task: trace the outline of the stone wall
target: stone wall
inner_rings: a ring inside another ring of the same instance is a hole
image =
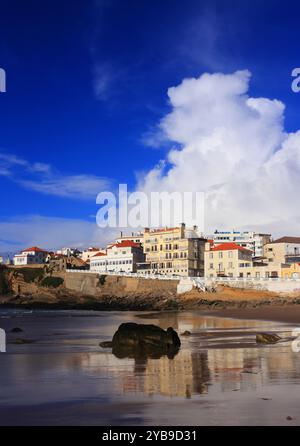
[[[169,280],[147,279],[134,277],[114,276],[102,276],[104,280],[101,280],[101,276],[98,274],[74,272],[66,272],[55,275],[64,278],[66,289],[84,294],[85,295],[95,296],[108,295],[119,296],[148,293],[160,295],[167,293],[176,294],[176,290],[178,281],[174,280]]]
[[[227,279],[223,281],[220,280],[216,281],[212,279],[206,279],[206,285],[211,286],[217,286],[218,284],[222,284],[234,288],[247,289],[268,291],[272,292],[285,293],[289,293],[293,292],[300,291],[300,280],[293,280],[279,279],[271,280],[273,279],[265,280],[233,280]]]

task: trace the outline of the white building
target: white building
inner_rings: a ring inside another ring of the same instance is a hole
[[[14,265],[19,266],[34,264],[44,264],[46,261],[48,254],[48,252],[37,247],[32,247],[24,250],[19,254],[14,255]]]
[[[101,249],[97,247],[89,247],[89,248],[83,251],[79,256],[84,262],[90,261],[91,258],[96,254],[100,252],[105,254],[105,250]]]
[[[56,251],[56,254],[66,256],[77,256],[81,254],[81,253],[77,248],[65,247]]]
[[[216,230],[212,237],[215,246],[225,243],[234,243],[240,246],[250,250],[253,252],[253,257],[260,257],[264,255],[263,249],[264,245],[270,242],[271,238],[271,234],[266,234],[256,233],[253,231],[234,231],[236,230],[228,231],[220,231]]]
[[[115,244],[116,243],[121,243],[125,241],[129,241],[140,244],[143,246],[144,239],[144,235],[143,232],[138,232],[136,233],[132,232],[131,235],[124,235],[122,231],[120,234],[120,237],[116,238]],[[110,246],[109,244],[108,246]]]
[[[145,260],[144,254],[140,244],[131,241],[125,240],[120,243],[116,243],[108,247],[106,253],[100,252],[94,255],[90,260],[90,270],[96,272],[102,273],[109,272],[124,272],[128,273],[136,271],[136,264]]]

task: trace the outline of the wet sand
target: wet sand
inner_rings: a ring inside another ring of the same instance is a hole
[[[138,312],[64,311],[28,311],[16,310],[0,310],[0,325],[7,333],[7,354],[0,354],[0,425],[110,425],[177,425],[300,425],[300,395],[297,390],[300,383],[300,354],[292,351],[290,337],[295,324],[259,320],[233,319],[232,311],[225,312],[223,317],[216,317],[211,310],[205,314],[201,311],[143,313]],[[147,322],[165,328],[172,326],[180,334],[187,330],[191,332],[191,336],[181,336],[182,345],[178,354],[172,360],[165,356],[158,359],[130,358],[119,359],[113,355],[110,349],[101,349],[98,342],[110,339],[121,322]],[[255,335],[261,331],[276,332],[283,338],[277,345],[257,345]],[[17,337],[33,340],[30,344],[14,344]],[[11,333],[14,327],[22,328],[22,333]],[[237,316],[242,317],[241,309]]]
[[[263,306],[255,308],[232,308],[211,310],[202,312],[202,314],[205,314],[218,317],[222,317],[240,319],[254,320],[269,321],[279,322],[291,324],[300,324],[300,305],[285,305],[281,306],[273,305],[275,306],[270,305],[268,306]]]

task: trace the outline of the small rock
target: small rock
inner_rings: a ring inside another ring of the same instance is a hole
[[[35,342],[32,340],[20,338],[18,338],[16,339],[11,343],[16,344],[29,344]]]
[[[268,333],[258,333],[256,336],[256,341],[257,343],[270,344],[274,344],[280,341],[281,339],[281,337],[276,334]]]
[[[190,336],[191,334],[191,332],[187,330],[182,333],[180,334],[183,336]]]
[[[289,421],[293,420],[294,419],[290,416],[288,416],[285,418]]]
[[[100,342],[99,345],[100,347],[105,348],[111,348],[112,346],[112,341],[103,341],[105,342]]]
[[[23,332],[23,330],[21,329],[22,328],[16,327],[12,329],[11,332],[12,333],[16,333]]]

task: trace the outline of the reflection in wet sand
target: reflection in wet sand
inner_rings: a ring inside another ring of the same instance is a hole
[[[103,350],[98,347],[99,339],[109,339],[120,322],[131,321],[145,322],[145,315],[113,313],[104,317],[79,317],[66,319],[66,315],[49,318],[39,315],[37,331],[33,314],[18,319],[18,325],[24,326],[26,335],[38,338],[34,344],[19,346],[11,344],[12,334],[9,340],[9,353],[1,357],[0,380],[0,415],[4,417],[1,422],[10,421],[8,407],[15,411],[19,407],[45,407],[44,419],[47,425],[48,404],[72,404],[78,401],[85,401],[87,408],[99,400],[99,410],[110,413],[113,404],[128,404],[132,407],[143,407],[147,414],[147,422],[159,422],[158,415],[165,401],[177,401],[181,408],[175,411],[172,419],[164,418],[165,422],[189,424],[191,415],[190,402],[206,403],[208,412],[212,409],[220,424],[226,424],[226,414],[222,413],[226,401],[232,411],[236,410],[235,424],[246,406],[237,406],[244,401],[253,405],[249,419],[253,424],[257,423],[257,395],[263,396],[267,393],[270,399],[275,399],[281,390],[295,400],[293,404],[300,417],[300,398],[291,389],[300,384],[300,355],[292,352],[290,341],[270,346],[257,346],[254,335],[258,331],[277,331],[284,338],[288,338],[293,328],[282,324],[258,321],[243,321],[200,316],[196,313],[163,313],[147,316],[148,321],[164,328],[172,326],[180,333],[186,330],[191,331],[191,336],[183,337],[180,351],[173,359],[163,356],[158,359],[148,358],[118,358],[109,350]],[[74,409],[71,424],[81,423],[82,412]],[[120,411],[118,421],[126,422],[129,413]],[[52,331],[62,334],[53,340]],[[9,325],[15,323],[5,319],[9,333]],[[205,423],[204,419],[196,419],[196,423]],[[36,415],[32,415],[32,424]]]

